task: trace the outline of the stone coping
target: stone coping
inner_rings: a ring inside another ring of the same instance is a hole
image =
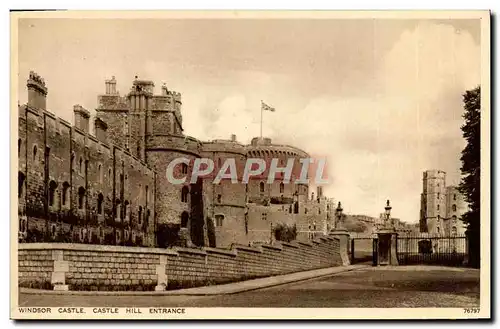
[[[205,256],[207,255],[206,251],[200,249],[176,247],[175,247],[171,249],[175,251],[178,253],[184,253],[201,255]]]
[[[302,241],[298,241],[298,244],[311,247],[314,245],[311,243]]]
[[[238,256],[236,250],[228,250],[215,248],[209,247],[204,247],[203,250],[207,252],[205,253],[210,253],[226,255],[234,257]]]
[[[289,242],[283,242],[281,243],[283,247],[284,246],[298,249],[301,247],[299,246],[295,243]]]
[[[277,250],[281,251],[283,248],[280,246],[278,245],[264,244],[259,245],[263,248],[275,250]]]
[[[241,245],[234,245],[233,244],[232,249],[238,250],[242,250],[257,253],[262,253],[262,250],[260,248],[256,247],[247,246]]]
[[[177,256],[179,253],[171,249],[152,248],[142,247],[113,246],[109,245],[90,245],[84,244],[62,243],[18,243],[18,250],[64,250],[75,251],[98,252],[107,252],[130,253],[144,253],[151,254],[168,255],[172,255]]]

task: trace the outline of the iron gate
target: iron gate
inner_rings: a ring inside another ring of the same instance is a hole
[[[422,264],[435,265],[458,266],[463,265],[467,258],[467,243],[465,235],[455,236],[439,236],[419,235],[417,236],[398,236],[397,241],[397,257],[400,265],[407,265]]]
[[[368,262],[373,262],[376,257],[374,259],[374,253],[375,249],[374,239],[370,237],[364,237],[360,238],[350,238],[349,250],[350,262],[352,264]]]

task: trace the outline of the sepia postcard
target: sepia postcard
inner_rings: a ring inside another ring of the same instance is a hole
[[[305,319],[486,319],[491,317],[490,274],[490,11],[23,11],[11,13],[11,319]]]

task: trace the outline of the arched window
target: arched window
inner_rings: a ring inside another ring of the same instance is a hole
[[[453,199],[455,202],[456,198],[456,194],[453,195]]]
[[[218,204],[222,203],[222,196],[223,195],[219,194],[217,196],[217,203],[220,203]]]
[[[438,226],[437,228],[437,232],[439,235],[440,231],[440,228]]]
[[[188,224],[189,216],[188,212],[184,211],[181,215],[181,226],[182,228],[186,228]]]
[[[97,205],[97,210],[98,214],[102,214],[103,212],[103,194],[101,193],[98,194]]]
[[[455,204],[453,204],[452,207],[452,211],[455,212],[457,211],[457,208]]]
[[[79,209],[83,209],[84,208],[85,198],[85,189],[83,187],[79,187],[78,192],[78,207]]]
[[[263,220],[267,220],[267,213],[262,213],[261,216],[262,221]]]
[[[438,201],[440,198],[440,193],[438,191],[437,196]]]
[[[260,182],[259,187],[260,187],[260,191],[262,194],[265,190],[265,186],[264,182]]]
[[[145,220],[145,224],[148,225],[149,221],[150,214],[150,210],[148,209],[147,208]]]
[[[215,221],[216,227],[220,227],[224,225],[223,224],[225,216],[221,214],[217,214],[213,217],[215,217]]]
[[[452,217],[453,222],[456,222],[457,218],[456,214],[455,216],[454,214]]]
[[[23,195],[24,189],[25,178],[25,174],[21,172],[18,172],[18,196],[20,199]]]
[[[63,184],[62,195],[62,205],[67,207],[69,199],[69,187],[70,187],[68,182],[64,182]]]
[[[139,206],[138,215],[138,224],[141,225],[142,223],[142,206]]]
[[[441,210],[440,209],[440,205],[438,203],[437,207],[437,211]]]
[[[18,157],[19,157],[21,153],[21,149],[22,141],[19,137],[18,142]]]
[[[33,148],[33,161],[36,162],[37,158],[37,148],[36,144]]]
[[[49,182],[49,206],[51,206],[51,207],[55,205],[55,200],[57,187],[57,183],[53,180]]]
[[[79,169],[78,169],[80,174],[82,174],[84,171],[83,164],[83,160],[80,156],[79,165]]]
[[[185,203],[189,202],[188,201],[189,188],[186,186],[184,186],[181,191],[181,202]]]
[[[284,193],[284,184],[282,181],[280,184],[280,193]]]
[[[145,189],[145,193],[146,205],[148,204],[149,198],[149,192],[148,185],[146,185]]]

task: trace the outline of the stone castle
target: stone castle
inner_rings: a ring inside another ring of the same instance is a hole
[[[21,242],[64,242],[155,247],[184,246],[228,247],[233,244],[251,244],[255,242],[272,242],[280,234],[300,240],[309,240],[325,235],[334,228],[335,207],[332,199],[325,197],[320,186],[310,197],[309,184],[293,184],[298,175],[292,174],[291,184],[284,184],[278,179],[272,184],[267,184],[267,178],[252,177],[247,184],[232,184],[228,179],[213,185],[213,177],[204,177],[191,184],[177,185],[169,183],[165,174],[167,166],[172,160],[180,157],[189,158],[190,164],[176,165],[174,174],[180,177],[188,175],[196,158],[211,158],[218,167],[228,158],[235,159],[238,167],[243,167],[247,158],[263,158],[268,164],[271,158],[278,158],[282,167],[290,158],[298,165],[301,158],[309,157],[307,153],[293,146],[273,144],[269,138],[254,138],[249,145],[240,144],[233,134],[229,140],[202,141],[183,134],[182,107],[181,94],[170,90],[163,84],[160,95],[154,94],[154,82],[135,78],[129,92],[123,96],[117,91],[115,78],[105,81],[105,94],[99,95],[93,135],[90,131],[91,113],[78,104],[74,106],[74,126],[46,110],[47,85],[41,77],[32,71],[27,81],[28,103],[18,107],[18,192],[19,238]]]
[[[467,210],[467,204],[456,186],[446,186],[446,172],[439,170],[428,170],[423,173],[423,191],[421,195],[420,220],[420,232],[427,233],[440,236],[461,235],[465,234],[465,227],[460,218]]]

